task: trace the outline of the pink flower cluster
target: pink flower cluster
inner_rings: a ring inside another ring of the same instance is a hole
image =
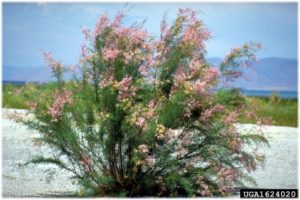
[[[56,72],[56,71],[60,71],[62,67],[61,64],[61,62],[54,59],[52,53],[50,52],[43,52],[44,57],[45,61],[52,70]]]
[[[107,15],[105,14],[106,15],[102,15],[100,16],[98,21],[96,25],[95,32],[95,37],[96,37],[100,36],[105,28],[109,26],[109,20]]]
[[[154,99],[153,99],[149,101],[148,106],[149,109],[154,109],[156,105],[156,103]]]
[[[231,150],[235,151],[239,151],[241,147],[241,142],[237,139],[230,141],[229,146]]]
[[[101,83],[101,87],[104,88],[111,84],[113,82],[114,78],[113,76],[107,75],[105,76],[103,76]]]
[[[196,75],[199,71],[202,64],[203,64],[200,60],[196,59],[192,59],[194,60],[191,60],[190,64],[189,62],[190,73],[192,77]]]
[[[217,78],[220,74],[218,69],[214,67],[210,67],[206,69],[204,73],[203,78],[206,82],[210,83],[211,82],[216,81]]]
[[[202,196],[212,196],[212,194],[210,190],[209,189],[208,185],[204,184],[201,184],[201,188],[200,193]]]
[[[237,177],[238,173],[236,169],[228,168],[221,168],[221,169],[218,173],[218,175],[220,179],[220,180],[224,181],[223,180],[231,181],[231,182],[237,179],[238,177],[238,175]]]
[[[136,123],[135,121],[136,126],[140,127],[140,128],[144,127],[144,126],[146,122],[145,118],[143,117],[138,117]]]
[[[131,36],[132,42],[135,44],[139,44],[143,42],[147,37],[148,36],[147,32],[144,31],[139,29],[132,29]]]
[[[37,103],[30,101],[28,102],[27,103],[28,107],[29,105],[30,110],[36,110],[37,107]]]
[[[130,85],[132,82],[132,77],[126,77],[124,78],[123,78],[119,85],[119,92],[118,99],[121,100],[126,99],[126,98],[135,96],[137,88],[132,86],[131,88]]]
[[[124,52],[123,55],[125,59],[125,64],[128,64],[133,58],[133,53],[131,52]]]
[[[114,48],[115,49],[104,48],[102,52],[103,54],[103,59],[106,61],[111,61],[115,59],[118,55],[120,52],[119,50]]]
[[[81,30],[85,37],[85,39],[87,39],[91,38],[92,35],[90,30],[89,29],[84,27],[85,28],[81,28],[83,29]]]
[[[82,155],[82,156],[79,162],[81,163],[79,164],[82,164],[84,168],[85,172],[90,172],[92,171],[91,166],[92,161],[91,160],[87,155]]]
[[[224,185],[220,187],[219,190],[223,196],[225,196],[229,194],[233,191],[233,188],[229,186],[225,185]]]
[[[233,111],[229,113],[224,119],[224,123],[228,125],[230,125],[234,123],[236,123],[237,119],[239,115],[240,114],[236,111]]]
[[[143,144],[138,146],[138,150],[142,153],[149,153],[149,149],[147,145]]]
[[[70,64],[69,69],[74,75],[77,71],[77,66],[75,65],[71,65]]]
[[[152,156],[147,156],[145,160],[148,166],[152,166],[155,165],[156,159]]]
[[[241,47],[233,48],[226,56],[223,62],[222,63],[223,68],[228,68],[232,66],[250,67],[251,66],[253,62],[258,62],[254,53],[261,49],[262,48],[261,44],[253,42],[249,42],[251,43],[246,44]],[[241,71],[226,69],[226,72],[223,72],[226,77],[226,81],[231,81],[243,75]]]
[[[204,93],[206,90],[208,86],[207,82],[205,81],[197,80],[193,86],[193,90],[197,93]]]
[[[71,96],[71,92],[68,90],[64,89],[61,91],[57,91],[54,95],[55,100],[54,101],[53,105],[49,108],[48,113],[49,114],[52,116],[53,120],[53,121],[57,121],[62,115],[62,111],[65,105],[67,104],[71,104],[72,102]]]
[[[188,147],[191,143],[192,142],[190,134],[186,133],[182,139],[181,144],[183,145],[181,146]]]
[[[18,88],[20,89],[16,89],[14,92],[14,95],[20,95],[22,93],[22,89]]]
[[[206,121],[210,118],[216,113],[219,113],[224,111],[225,107],[223,105],[219,104],[218,104],[213,107],[209,109],[206,109],[201,115],[200,120],[205,122]]]
[[[203,76],[201,80],[197,80],[193,86],[193,90],[197,93],[202,93],[206,92],[206,91],[210,85],[212,83],[217,80],[218,75],[219,77],[219,72],[216,68],[212,67],[213,68],[207,68],[204,72]]]
[[[10,119],[14,121],[18,121],[16,122],[21,121],[24,119],[24,115],[21,114],[16,111],[14,111],[12,112],[7,114],[8,119]]]
[[[125,64],[132,60],[136,49],[150,48],[143,42],[148,39],[148,33],[137,26],[126,27],[122,27],[121,24],[124,17],[125,16],[123,11],[120,11],[115,17],[113,21],[110,21],[107,15],[102,15],[99,19],[95,29],[95,39],[102,34],[105,29],[109,27],[108,35],[105,36],[105,46],[103,50],[102,49],[103,59],[108,62],[116,59],[118,55],[123,55]],[[124,48],[124,42],[126,42],[126,48]]]
[[[187,155],[188,151],[188,149],[183,147],[180,147],[176,152],[178,158],[179,156],[179,158],[184,156]]]
[[[205,28],[201,22],[197,21],[196,14],[198,13],[189,8],[185,8],[187,9],[181,9],[179,10],[179,14],[184,20],[186,24],[185,23],[185,28],[182,41],[186,44],[190,44],[195,45],[196,49],[199,51],[203,51],[205,47],[205,46],[204,42],[210,38],[211,36],[210,32]]]
[[[196,17],[197,12],[190,8],[180,8],[179,11],[180,16],[184,17],[185,19],[190,21],[194,23],[197,20]]]
[[[178,87],[179,84],[187,80],[188,76],[187,75],[184,68],[183,67],[179,67],[174,75],[174,86],[177,87]]]
[[[184,117],[190,117],[192,114],[192,112],[190,112],[196,108],[199,108],[200,104],[196,99],[188,99],[185,103],[186,106],[184,110]]]
[[[124,15],[123,11],[118,11],[117,15],[116,15],[114,20],[111,24],[111,26],[115,28],[119,28],[123,19],[125,15]]]

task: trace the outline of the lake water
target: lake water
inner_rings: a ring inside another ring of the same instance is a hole
[[[286,99],[296,99],[298,98],[298,94],[297,91],[275,91],[277,92],[272,91],[268,91],[252,90],[243,90],[242,88],[241,93],[247,96],[254,96],[263,97],[267,97],[273,94],[277,94],[280,97]]]
[[[276,94],[280,97],[286,99],[296,99],[298,98],[298,94],[297,91],[275,91],[277,92],[271,91],[254,90],[250,90],[240,89],[242,93],[243,94],[247,96],[267,97],[275,93]],[[4,85],[9,83],[11,84],[18,85],[22,85],[26,83],[27,82],[19,81],[3,81],[3,83]]]

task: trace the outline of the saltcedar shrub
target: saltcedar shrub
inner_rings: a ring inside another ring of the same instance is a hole
[[[94,30],[83,29],[86,41],[81,47],[82,51],[78,65],[66,66],[54,59],[51,53],[44,52],[45,59],[57,81],[55,87],[41,95],[30,104],[35,118],[22,122],[41,133],[39,140],[56,150],[52,157],[36,157],[29,163],[50,163],[72,173],[87,195],[100,196],[207,196],[224,196],[232,194],[234,187],[242,186],[246,182],[253,181],[247,173],[255,170],[258,165],[263,163],[264,157],[247,145],[269,144],[260,132],[240,133],[236,126],[242,116],[260,121],[252,111],[247,110],[243,97],[238,92],[226,93],[226,82],[233,80],[241,75],[240,67],[249,67],[255,60],[255,52],[260,48],[259,44],[252,42],[231,50],[219,67],[211,65],[206,58],[205,42],[211,38],[211,34],[197,17],[197,12],[188,9],[179,9],[176,20],[169,25],[164,17],[161,23],[161,32],[158,38],[153,37],[150,33],[143,29],[142,24],[136,23],[129,27],[122,26],[122,20],[125,15],[123,11],[118,12],[112,21],[105,15],[100,16]],[[68,70],[73,72],[73,80],[64,81],[63,75]]]

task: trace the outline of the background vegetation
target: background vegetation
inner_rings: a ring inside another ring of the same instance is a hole
[[[246,97],[246,104],[254,109],[256,106],[258,113],[257,111],[257,115],[262,118],[272,118],[272,124],[279,126],[286,126],[297,127],[298,119],[298,104],[297,99],[285,99],[281,98],[275,93],[268,97]],[[3,99],[2,106],[4,108],[25,109],[29,109],[29,107],[26,103],[29,96],[33,97],[43,93],[48,90],[55,88],[55,83],[37,84],[30,83],[28,84],[22,85],[4,84],[2,90],[2,101]],[[222,94],[223,98],[232,103],[234,98],[238,98],[232,92],[228,91],[223,91]],[[242,123],[253,123],[255,122],[248,119],[242,119]],[[235,100],[238,101],[238,99]]]

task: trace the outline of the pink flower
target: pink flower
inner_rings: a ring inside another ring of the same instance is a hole
[[[148,108],[150,109],[154,109],[156,104],[154,99],[150,100],[150,102],[148,104]]]
[[[178,69],[174,75],[174,81],[176,84],[177,85],[183,82],[188,78],[183,67],[182,67],[178,68]]]
[[[235,111],[234,111],[230,113],[225,117],[224,122],[225,124],[230,125],[236,122],[239,115],[239,113]]]
[[[91,36],[91,32],[88,28],[84,27],[85,28],[81,28],[83,29],[81,30],[85,37],[85,39],[89,39]]]
[[[229,147],[230,149],[234,151],[239,151],[241,147],[241,142],[240,142],[236,140],[232,140],[231,142],[230,140]]]
[[[8,119],[15,120],[13,121],[19,122],[17,121],[22,121],[24,116],[19,113],[16,111],[12,112],[7,114]]]
[[[185,146],[189,146],[191,143],[191,139],[189,134],[187,134],[183,137],[182,141],[182,145]]]
[[[119,50],[117,49],[109,49],[105,48],[105,50],[104,48],[102,52],[103,54],[103,58],[105,61],[109,61],[114,59],[118,56],[119,52]]]
[[[204,121],[205,121],[213,116],[213,111],[215,110],[211,109],[208,109],[204,111],[201,115],[201,120]]]
[[[76,65],[70,65],[69,67],[70,71],[74,74],[76,73],[77,67]]]
[[[182,157],[186,155],[188,152],[188,150],[186,148],[182,147],[181,146],[177,152],[177,156],[180,157]]]
[[[183,39],[183,41],[189,43],[194,41],[198,39],[196,38],[197,36],[196,34],[198,33],[196,32],[194,27],[190,26],[185,33]]]
[[[155,165],[156,159],[152,156],[147,156],[145,160],[148,165],[151,166]]]
[[[109,20],[107,15],[105,14],[106,15],[102,15],[100,16],[98,21],[96,25],[95,31],[95,35],[96,37],[102,34],[103,31],[105,27],[107,27],[109,24]]]
[[[79,160],[80,164],[84,165],[83,166],[85,171],[87,172],[91,172],[92,168],[91,170],[91,165],[92,161],[91,160],[87,155],[83,155],[80,161]]]
[[[219,190],[222,194],[223,195],[227,195],[231,193],[232,191],[232,187],[228,186],[222,186]]]
[[[199,101],[198,101],[195,99],[189,99],[185,102],[186,106],[184,110],[184,117],[190,117],[192,115],[191,110],[195,110],[194,109],[199,107],[200,105]]]
[[[30,110],[36,110],[37,107],[37,103],[30,101],[28,102],[27,103],[28,107],[29,105]]]
[[[120,83],[120,86],[122,90],[126,91],[129,90],[129,85],[130,85],[132,81],[132,77],[125,77],[125,79],[124,77]]]
[[[71,92],[65,89],[61,91],[57,91],[54,95],[55,99],[53,105],[49,108],[48,113],[49,114],[52,116],[53,120],[53,121],[57,121],[62,115],[62,110],[66,104],[71,104],[72,102],[71,96]]]
[[[214,67],[209,67],[211,68],[207,68],[205,71],[203,79],[208,82],[212,82],[216,80],[219,75],[219,73],[218,69]]]
[[[202,93],[206,91],[207,85],[207,83],[208,82],[204,81],[197,80],[193,86],[193,90],[197,93]]]
[[[132,60],[133,56],[131,52],[127,52],[123,53],[123,55],[125,59],[125,64],[129,64],[127,63]]]
[[[60,71],[62,69],[61,62],[54,59],[51,52],[43,52],[44,57],[45,61],[48,65],[53,71]]]
[[[124,15],[123,11],[118,11],[117,15],[116,15],[114,20],[111,25],[111,26],[115,28],[119,28],[121,24],[122,20],[123,19],[125,15]]]
[[[133,43],[135,44],[139,44],[146,39],[148,34],[144,31],[139,29],[133,29],[131,33],[131,38]]]
[[[160,24],[160,29],[161,33],[164,33],[166,31],[168,23],[167,25],[167,23],[165,19],[163,19]]]
[[[199,71],[202,64],[199,60],[197,60],[193,59],[189,64],[190,72],[191,70],[191,75],[192,77],[195,76],[198,71]]]
[[[218,104],[213,107],[214,108],[206,109],[201,115],[201,116],[200,120],[202,121],[206,121],[210,118],[216,113],[219,113],[224,111],[224,106],[220,104]]]
[[[114,78],[114,77],[110,75],[105,75],[107,76],[104,76],[101,82],[101,87],[104,88],[106,87],[113,82]]]
[[[123,78],[119,85],[119,92],[118,99],[120,100],[125,99],[129,97],[132,97],[136,95],[136,93],[135,93],[137,89],[136,87],[130,87],[130,85],[132,81],[132,77],[127,77]]]
[[[138,70],[142,75],[146,76],[147,74],[147,68],[146,67],[142,65],[143,66],[140,66]]]
[[[237,179],[237,171],[236,169],[228,168],[221,168],[221,169],[218,173],[219,178],[222,180],[233,181]]]
[[[202,189],[200,193],[201,193],[202,196],[211,196],[212,194],[210,190],[209,189],[208,185],[205,184],[201,184]]]
[[[135,124],[139,127],[143,127],[144,126],[146,121],[145,122],[145,118],[141,117],[139,117],[136,122]]]
[[[143,144],[141,145],[139,145],[138,148],[141,153],[149,153],[149,150],[147,145]]]
[[[116,31],[116,35],[119,37],[128,37],[129,36],[132,29],[127,27],[121,27]]]
[[[81,56],[84,57],[88,55],[88,49],[86,45],[85,44],[81,44]]]
[[[14,93],[16,95],[20,95],[22,93],[22,89],[16,89]]]

